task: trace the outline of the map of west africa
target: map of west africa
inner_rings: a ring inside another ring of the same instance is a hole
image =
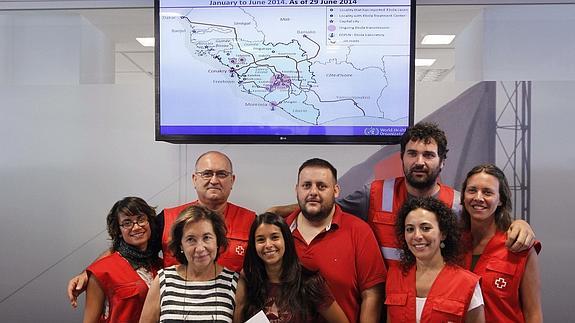
[[[409,85],[405,77],[393,77],[408,61],[408,55],[394,53],[397,47],[386,47],[384,33],[392,30],[393,20],[387,29],[373,19],[373,9],[363,8],[358,12],[363,18],[344,20],[346,12],[343,8],[308,10],[303,14],[299,8],[284,8],[280,11],[266,8],[226,7],[217,9],[218,14],[214,16],[214,8],[190,8],[181,14],[161,17],[161,28],[170,32],[162,41],[162,60],[190,60],[188,67],[162,70],[162,85],[169,81],[173,91],[182,91],[180,97],[193,101],[202,95],[212,98],[205,105],[201,122],[208,125],[215,119],[229,118],[230,122],[255,125],[272,122],[278,125],[357,125],[359,119],[365,124],[392,124],[407,117],[404,105],[392,96]],[[183,106],[178,117],[181,122],[188,108]]]

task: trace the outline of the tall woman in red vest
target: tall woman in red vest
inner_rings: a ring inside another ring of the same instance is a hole
[[[407,201],[398,214],[396,225],[397,240],[402,244],[402,254],[400,263],[393,263],[388,270],[386,286],[386,301],[388,317],[387,322],[485,322],[479,277],[457,265],[461,255],[458,243],[460,236],[455,216],[451,209],[435,198],[414,198]]]
[[[481,283],[485,304],[485,314],[487,322],[542,322],[542,313],[540,295],[540,281],[537,254],[533,248],[520,253],[512,253],[505,246],[506,237],[505,233],[511,224],[511,212],[512,208],[510,188],[503,172],[496,166],[492,164],[485,164],[474,167],[468,174],[463,184],[462,195],[463,212],[462,217],[464,224],[471,232],[466,259],[466,267],[482,277]],[[542,247],[537,241],[534,248],[538,250]]]
[[[155,210],[139,197],[127,197],[115,203],[107,216],[107,229],[112,242],[111,254],[95,262],[86,269],[89,276],[86,297],[86,304],[84,314],[84,322],[138,322],[150,284],[161,265],[156,253],[148,248],[151,237],[155,235]]]

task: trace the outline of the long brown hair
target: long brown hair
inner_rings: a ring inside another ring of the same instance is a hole
[[[483,173],[493,176],[499,181],[499,197],[501,205],[497,207],[494,214],[496,226],[499,231],[507,231],[512,222],[511,214],[512,210],[511,191],[505,175],[502,170],[493,164],[480,164],[469,171],[463,183],[461,192],[462,218],[465,229],[470,229],[470,215],[467,211],[464,204],[465,192],[467,188],[468,181],[470,177],[476,174]]]
[[[243,266],[247,287],[246,304],[243,310],[242,319],[246,320],[264,308],[268,295],[268,278],[265,265],[257,253],[255,243],[255,234],[260,225],[265,224],[273,225],[279,228],[283,237],[285,250],[282,261],[280,278],[281,282],[279,294],[276,301],[280,311],[288,311],[296,314],[297,320],[305,322],[317,315],[317,307],[324,302],[327,296],[323,293],[326,287],[325,281],[319,273],[309,270],[302,266],[297,255],[294,239],[288,225],[283,218],[276,214],[267,212],[256,217],[250,229],[248,245]]]

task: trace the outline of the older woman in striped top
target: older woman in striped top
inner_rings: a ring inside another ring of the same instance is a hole
[[[219,254],[227,247],[226,227],[222,218],[214,212],[199,206],[191,206],[182,211],[172,227],[169,248],[176,257],[180,264],[160,270],[150,289],[141,315],[140,322],[182,322],[186,321],[219,322],[232,322],[234,308],[234,297],[239,275],[215,263]]]

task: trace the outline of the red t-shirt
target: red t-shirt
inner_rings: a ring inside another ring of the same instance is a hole
[[[288,216],[286,220],[292,232],[297,252],[302,265],[313,271],[318,271],[326,281],[335,299],[351,322],[358,322],[361,304],[361,292],[385,281],[387,272],[376,239],[369,225],[358,218],[344,212],[337,206],[330,226],[314,238],[308,246],[298,230],[296,218],[300,211],[299,209]]]

